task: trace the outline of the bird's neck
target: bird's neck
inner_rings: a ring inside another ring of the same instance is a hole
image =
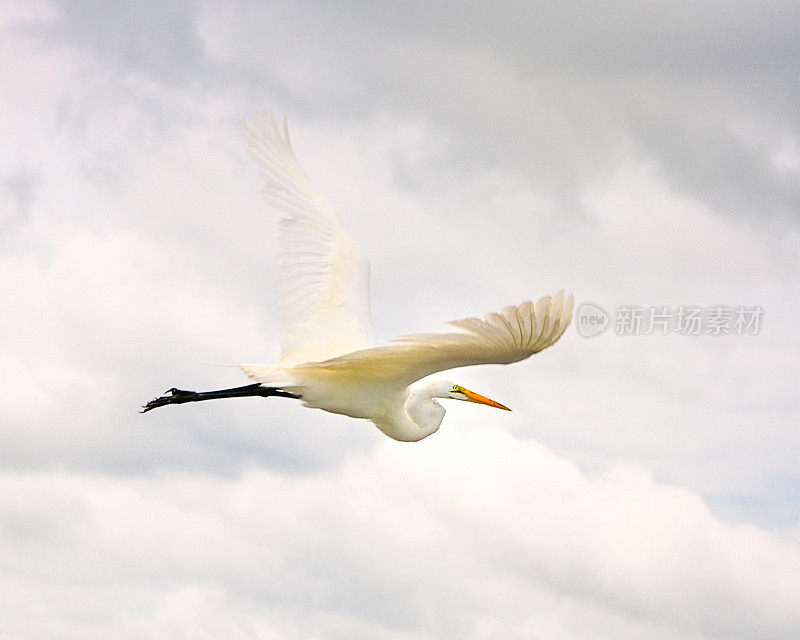
[[[438,390],[432,386],[426,385],[416,388],[412,388],[404,405],[405,412],[410,420],[427,436],[435,432],[441,424],[445,414],[445,410],[435,399]]]

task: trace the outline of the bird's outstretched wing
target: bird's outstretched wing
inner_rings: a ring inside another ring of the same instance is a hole
[[[376,384],[400,388],[433,373],[453,368],[483,364],[507,364],[523,360],[555,343],[563,334],[571,322],[574,302],[572,295],[566,296],[562,290],[553,297],[544,297],[535,304],[529,301],[516,306],[508,306],[498,313],[487,314],[483,319],[470,318],[448,322],[454,330],[444,333],[428,333],[403,336],[392,341],[389,345],[366,349],[317,363],[309,363],[297,368],[298,372],[306,370],[310,373],[336,372],[337,377],[351,376],[365,384]]]
[[[374,343],[372,337],[369,296],[369,264],[356,243],[346,230],[336,212],[302,169],[292,150],[285,117],[281,133],[270,110],[270,123],[258,117],[255,124],[247,122],[244,133],[249,153],[258,161],[265,184],[264,193],[267,202],[284,213],[279,228],[280,249],[277,312],[284,326],[281,340],[280,366],[292,366],[303,362],[324,360],[370,346]]]

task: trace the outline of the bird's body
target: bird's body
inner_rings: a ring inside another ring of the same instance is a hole
[[[452,397],[453,383],[438,381],[422,381],[409,386],[385,384],[378,380],[363,377],[351,372],[342,374],[312,367],[298,367],[292,374],[294,381],[279,388],[298,396],[306,407],[322,409],[329,412],[372,421],[381,431],[395,440],[406,441],[418,441],[438,430],[446,410],[433,398],[438,397]],[[244,366],[245,371],[255,379],[259,379],[258,367]],[[275,380],[268,373],[265,380]],[[273,385],[267,381],[266,386]],[[461,396],[456,399],[467,399]]]
[[[336,213],[300,167],[291,147],[285,119],[282,134],[270,113],[270,124],[259,119],[257,126],[248,124],[245,134],[250,152],[260,164],[267,201],[284,213],[279,230],[281,246],[277,311],[284,325],[279,363],[268,365],[242,365],[244,371],[256,384],[231,390],[201,393],[171,390],[172,394],[151,401],[145,408],[214,398],[250,395],[282,395],[301,399],[306,406],[371,421],[386,435],[400,441],[418,441],[437,431],[446,411],[434,398],[465,400],[505,409],[502,405],[447,381],[426,379],[430,374],[453,368],[481,364],[507,364],[520,361],[558,341],[572,320],[573,299],[562,292],[534,303],[526,302],[483,317],[452,321],[447,332],[404,336],[377,347],[372,337],[369,296],[369,264]]]

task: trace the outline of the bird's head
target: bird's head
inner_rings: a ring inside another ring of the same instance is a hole
[[[437,394],[438,397],[453,399],[482,404],[511,412],[509,408],[497,402],[454,383],[447,381],[440,381],[440,394]]]
[[[451,382],[442,380],[426,381],[412,385],[404,405],[405,415],[418,427],[411,430],[411,437],[397,439],[419,440],[435,432],[439,427],[445,415],[445,409],[437,402],[436,398],[452,399],[482,404],[509,411],[507,407],[492,400]]]

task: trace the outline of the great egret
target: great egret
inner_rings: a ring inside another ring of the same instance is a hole
[[[305,406],[372,421],[385,435],[400,441],[418,441],[436,432],[446,412],[435,398],[446,398],[473,402],[508,410],[505,406],[446,380],[420,380],[431,374],[456,367],[494,363],[507,364],[523,360],[557,342],[571,322],[574,298],[561,292],[533,303],[528,301],[479,318],[451,321],[448,332],[401,336],[384,346],[375,346],[372,336],[369,295],[369,264],[332,207],[301,168],[292,149],[285,117],[281,134],[271,111],[269,124],[259,117],[255,125],[246,121],[245,136],[249,152],[258,161],[265,184],[265,199],[284,214],[279,226],[280,270],[277,310],[285,328],[280,340],[281,356],[276,365],[241,365],[244,372],[257,383],[232,389],[204,392],[185,391],[174,388],[143,406],[143,412],[164,405],[231,397],[254,396],[280,396],[301,399]]]

